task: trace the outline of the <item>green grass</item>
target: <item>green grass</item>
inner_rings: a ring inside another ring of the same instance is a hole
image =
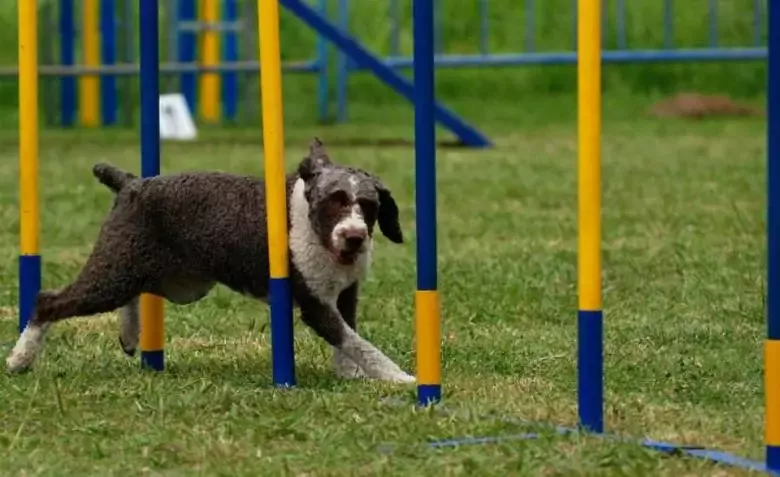
[[[546,437],[532,441],[432,451],[421,446],[427,439],[526,432],[526,428],[489,415],[546,421],[566,425],[575,424],[576,262],[576,140],[571,97],[530,100],[521,105],[457,104],[497,140],[493,150],[440,149],[438,159],[440,286],[443,299],[444,393],[451,416],[414,410],[414,387],[334,379],[327,347],[296,319],[299,389],[282,392],[271,388],[267,307],[220,288],[196,305],[166,308],[168,370],[159,376],[139,371],[137,360],[124,357],[117,343],[115,314],[71,320],[52,328],[45,351],[28,375],[0,375],[0,466],[4,475],[434,475],[746,475],[693,460],[665,458],[635,446],[582,437]],[[758,119],[691,123],[643,120],[635,115],[643,100],[605,96],[604,159],[604,295],[606,322],[606,419],[609,430],[628,435],[706,445],[762,459],[762,375],[764,227],[764,123]],[[361,296],[359,331],[411,372],[414,368],[413,294],[415,286],[415,235],[413,149],[406,146],[382,148],[350,141],[368,138],[411,138],[409,109],[355,107],[352,124],[337,127],[287,121],[289,167],[303,157],[309,136],[320,135],[336,160],[375,170],[392,189],[399,203],[407,244],[398,246],[379,238],[374,268]],[[72,279],[84,262],[112,196],[89,175],[90,165],[104,159],[137,171],[137,136],[130,132],[44,132],[41,149],[42,245],[45,287],[60,287]],[[0,342],[12,342],[16,337],[17,151],[14,135],[3,135],[0,156],[0,255]],[[255,174],[262,156],[258,131],[209,131],[195,144],[164,144],[164,172],[214,168]],[[397,408],[379,404],[387,396],[408,404]],[[385,443],[395,445],[392,455],[378,452]]]

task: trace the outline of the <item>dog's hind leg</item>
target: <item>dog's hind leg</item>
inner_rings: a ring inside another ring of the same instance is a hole
[[[129,356],[134,356],[136,351],[139,339],[139,297],[136,296],[119,309],[119,342],[124,352]]]
[[[127,304],[141,293],[146,279],[137,265],[143,261],[134,260],[136,254],[126,248],[116,250],[117,238],[111,236],[112,240],[99,239],[87,262],[75,281],[58,291],[43,291],[38,295],[34,313],[27,327],[21,335],[6,361],[8,372],[19,372],[28,369],[42,348],[45,335],[52,323],[72,317],[93,315],[112,311]]]

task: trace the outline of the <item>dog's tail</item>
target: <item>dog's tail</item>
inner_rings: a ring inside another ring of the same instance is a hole
[[[104,163],[99,163],[94,165],[92,171],[94,176],[103,184],[116,193],[120,191],[130,182],[137,178],[137,176],[122,170],[112,165]]]

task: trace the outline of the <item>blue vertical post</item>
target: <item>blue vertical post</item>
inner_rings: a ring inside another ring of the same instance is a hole
[[[160,174],[159,113],[159,53],[158,49],[159,17],[157,0],[139,0],[140,52],[141,150],[141,173],[143,177],[152,177]],[[162,298],[149,295],[141,297],[140,307],[141,317],[141,366],[160,371],[164,368],[164,352],[162,344]]]
[[[329,113],[329,89],[328,66],[328,42],[319,32],[317,35],[317,57],[318,87],[318,111],[320,123],[327,121]],[[320,14],[324,17],[328,17],[328,0],[319,0],[319,6]]]
[[[525,0],[525,13],[526,17],[525,30],[525,52],[535,52],[535,15],[536,17],[535,8],[535,0]]]
[[[225,118],[229,120],[235,120],[238,107],[238,73],[234,71],[230,71],[222,73],[222,90],[223,112]],[[225,32],[225,40],[223,43],[223,57],[225,62],[236,62],[239,58],[238,33],[232,28]],[[238,20],[238,4],[237,0],[223,0],[222,21],[233,24]]]
[[[673,12],[673,0],[664,0],[664,12],[663,16],[664,20],[664,48],[673,48],[674,42],[674,35]]]
[[[718,44],[718,15],[717,0],[709,0],[708,6],[709,26],[709,31],[710,47],[715,48]]]
[[[780,472],[780,300],[780,231],[780,108],[780,40],[780,7],[771,0],[768,4],[768,32],[767,127],[767,280],[766,294],[767,336],[765,343],[764,373],[765,377],[765,432],[766,464],[767,470]]]
[[[754,46],[758,47],[761,46],[762,20],[762,0],[754,0],[753,5],[753,40]]]
[[[101,61],[103,65],[114,65],[116,61],[116,35],[115,0],[101,0],[100,7],[101,54]],[[100,91],[101,95],[101,110],[102,122],[104,126],[115,125],[117,117],[117,94],[116,76],[103,74],[101,77]]]
[[[336,102],[337,100],[337,122],[344,122],[347,118],[347,90],[349,71],[349,63],[347,57],[343,52],[339,51],[337,55]],[[349,0],[338,0],[338,24],[345,34],[349,32]]]
[[[195,61],[196,57],[196,35],[193,31],[187,30],[181,30],[177,32],[178,36],[178,61],[184,63],[191,63]],[[180,74],[180,89],[188,104],[190,111],[194,113],[196,107],[197,87],[197,78],[196,73],[188,72]],[[184,22],[193,22],[197,20],[196,4],[194,0],[178,0],[178,9],[177,16],[179,21]]]
[[[487,0],[480,0],[480,54],[484,55],[488,55],[489,41],[489,15],[488,4]]]
[[[75,62],[74,36],[75,38],[74,5],[73,0],[60,0],[59,7],[60,62],[64,66],[73,66]],[[67,75],[60,78],[61,91],[60,92],[61,122],[64,127],[72,126],[75,120],[77,92],[75,76]]]
[[[398,0],[390,0],[389,5],[389,13],[391,25],[390,44],[390,56],[400,56],[400,16]]]
[[[415,298],[416,314],[418,404],[423,406],[441,401],[441,330],[437,281],[436,155],[434,103],[434,9],[430,0],[413,0],[414,75],[416,211],[417,235],[417,290]]]

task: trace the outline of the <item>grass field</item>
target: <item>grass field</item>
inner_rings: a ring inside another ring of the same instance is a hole
[[[456,104],[497,141],[495,150],[440,149],[438,167],[440,286],[443,295],[445,400],[450,416],[414,410],[414,387],[334,379],[327,346],[296,320],[299,389],[285,392],[271,389],[267,308],[220,288],[191,307],[167,306],[167,371],[160,376],[144,372],[118,348],[115,314],[72,320],[55,327],[33,371],[21,376],[0,375],[0,468],[3,475],[449,475],[748,475],[694,460],[665,458],[636,446],[580,437],[564,437],[432,451],[422,446],[428,439],[518,433],[529,429],[489,415],[575,424],[576,196],[576,145],[573,97],[561,97],[510,104]],[[604,135],[604,235],[607,428],[621,434],[704,445],[762,459],[762,371],[764,240],[764,121],[729,120],[699,123],[657,122],[636,117],[641,100],[607,96]],[[411,146],[379,147],[357,141],[369,138],[411,138],[410,111],[353,107],[350,124],[337,127],[288,122],[287,158],[291,169],[304,154],[308,137],[317,134],[329,144],[334,159],[376,171],[392,189],[399,203],[407,244],[398,246],[379,238],[374,268],[362,294],[358,329],[405,368],[413,371],[413,310],[415,234],[413,152]],[[137,171],[137,136],[130,132],[45,132],[41,145],[42,246],[45,287],[60,287],[72,278],[85,260],[112,196],[89,175],[92,163],[104,159]],[[11,343],[16,337],[17,146],[14,134],[0,134],[0,255],[0,342]],[[208,132],[197,144],[164,145],[164,172],[211,168],[255,174],[262,158],[259,131]],[[399,408],[379,404],[388,397],[409,403]],[[393,453],[379,452],[384,444],[393,444]]]

